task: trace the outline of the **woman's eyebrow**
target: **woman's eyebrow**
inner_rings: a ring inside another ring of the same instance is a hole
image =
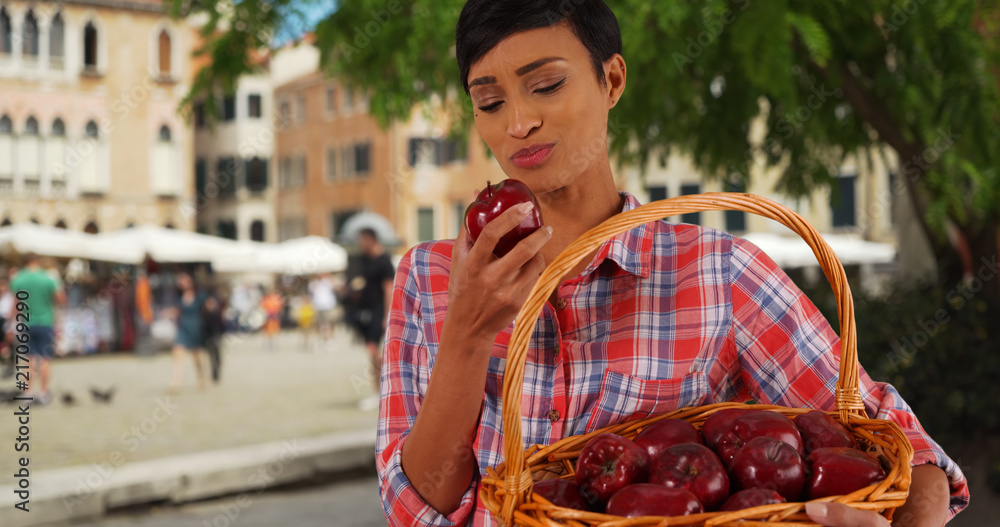
[[[552,56],[554,57],[547,57],[536,60],[515,70],[516,75],[522,76],[535,70],[546,64],[557,61],[565,61],[565,58]],[[469,83],[469,87],[480,85],[492,84],[496,83],[496,77],[492,76],[484,76],[475,79]]]

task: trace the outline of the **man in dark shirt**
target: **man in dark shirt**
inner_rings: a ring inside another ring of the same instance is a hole
[[[350,317],[352,324],[364,340],[373,367],[373,381],[377,394],[379,387],[379,376],[381,368],[381,354],[379,345],[385,333],[388,309],[395,271],[389,256],[379,241],[376,233],[373,229],[367,228],[360,231],[358,240],[362,253],[357,266],[356,273],[349,281],[353,312]],[[378,395],[360,401],[363,409],[378,407]]]

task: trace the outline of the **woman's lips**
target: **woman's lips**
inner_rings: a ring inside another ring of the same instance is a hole
[[[548,144],[536,144],[518,151],[511,157],[511,161],[517,166],[521,168],[529,168],[537,165],[544,161],[549,156],[554,146],[553,142]]]

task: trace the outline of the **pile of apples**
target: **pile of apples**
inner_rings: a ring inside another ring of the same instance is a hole
[[[576,464],[575,480],[551,479],[534,483],[533,491],[558,506],[628,517],[645,516],[679,516],[714,511],[733,511],[768,504],[814,499],[850,493],[885,479],[886,474],[879,462],[860,449],[852,434],[823,411],[801,413],[792,420],[778,412],[748,408],[727,408],[712,414],[704,423],[701,432],[683,419],[664,419],[651,424],[632,440],[610,433],[597,435],[583,447]]]

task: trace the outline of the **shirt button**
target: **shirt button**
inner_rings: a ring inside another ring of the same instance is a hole
[[[554,422],[560,419],[560,413],[555,409],[553,409],[549,411],[548,416],[549,420]]]
[[[567,305],[567,304],[566,300],[562,298],[558,298],[555,303],[555,307],[559,310],[560,310],[564,309]]]

